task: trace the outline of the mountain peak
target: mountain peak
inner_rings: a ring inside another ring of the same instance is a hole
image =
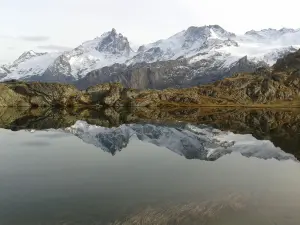
[[[27,51],[26,51],[23,53],[21,55],[18,59],[22,59],[26,58],[26,59],[36,56],[37,54],[35,51],[31,50]]]
[[[100,52],[108,52],[114,54],[129,55],[131,50],[127,37],[124,37],[120,32],[119,35],[114,27],[110,32],[105,33],[102,35],[100,40],[97,46],[96,45],[96,50]]]
[[[271,28],[259,30],[251,30],[246,32],[245,35],[256,36],[269,36],[276,37],[289,33],[294,33],[300,31],[300,29],[297,29],[287,28],[284,27],[280,29],[279,30]]]
[[[300,29],[296,29],[283,27],[283,29],[282,27],[279,31],[283,33],[294,33],[300,31]]]
[[[115,28],[112,28],[111,34],[113,35],[117,35],[117,32]]]
[[[32,50],[28,50],[30,51],[26,51],[16,60],[15,60],[13,64],[18,64],[23,62],[34,57],[41,56],[46,54],[48,53],[38,53]]]
[[[196,38],[196,39],[201,38],[208,38],[208,37],[220,39],[228,39],[236,36],[235,35],[235,34],[229,32],[225,30],[225,29],[218,25],[208,25],[206,26],[197,27],[193,26],[188,28],[185,33],[185,36],[188,36]]]

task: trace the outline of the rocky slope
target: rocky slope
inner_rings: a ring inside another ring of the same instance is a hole
[[[257,67],[271,65],[279,58],[290,52],[294,52],[300,45],[300,30],[284,29],[278,30],[270,29],[259,31],[250,31],[243,35],[236,35],[225,30],[217,25],[200,27],[191,27],[166,39],[142,46],[135,52],[131,49],[128,39],[114,29],[90,41],[85,42],[73,50],[54,55],[34,53],[34,60],[25,57],[26,61],[12,63],[16,66],[3,66],[0,70],[0,79],[4,80],[17,79],[31,81],[38,81],[70,83],[75,82],[78,87],[82,89],[104,82],[121,82],[125,87],[138,88],[155,88],[160,89],[168,87],[188,87],[219,80],[238,72],[253,72]]]
[[[263,62],[257,63],[249,61],[247,57],[243,57],[231,65],[231,67],[224,67],[223,64],[224,60],[216,60],[217,54],[215,56],[192,64],[186,59],[163,61],[159,61],[151,63],[139,63],[127,66],[124,64],[115,64],[109,67],[105,67],[98,70],[95,70],[87,74],[87,76],[75,82],[74,85],[80,89],[86,89],[94,84],[98,84],[110,82],[120,82],[126,87],[140,89],[163,89],[171,87],[174,88],[184,88],[194,86],[198,84],[202,84],[209,83],[228,77],[237,72],[253,72],[260,66],[267,66]]]
[[[72,107],[77,106],[84,107],[91,106],[96,107],[100,106],[127,107],[163,107],[170,106],[174,107],[183,106],[255,106],[259,105],[272,106],[300,106],[300,85],[299,60],[300,50],[279,60],[272,69],[261,68],[252,73],[242,73],[208,85],[204,85],[191,88],[179,89],[149,90],[142,90],[127,88],[123,87],[120,83],[110,83],[93,86],[83,91],[80,91],[71,85],[55,83],[44,83],[34,82],[30,83],[13,81],[0,84],[0,106],[49,106]]]

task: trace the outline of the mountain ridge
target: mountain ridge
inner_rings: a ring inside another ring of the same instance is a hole
[[[15,79],[31,81],[37,81],[71,83],[78,83],[82,82],[86,84],[83,88],[97,84],[103,80],[101,70],[106,67],[114,72],[106,73],[105,78],[108,82],[118,81],[129,87],[137,88],[134,82],[123,81],[126,77],[121,74],[130,74],[131,68],[137,68],[133,73],[141,80],[144,75],[138,70],[146,70],[158,67],[163,68],[161,72],[153,76],[159,80],[163,80],[164,84],[153,85],[151,80],[143,80],[144,84],[139,88],[151,88],[155,87],[159,89],[169,87],[188,87],[200,84],[212,82],[230,76],[236,72],[253,72],[261,66],[270,66],[278,59],[291,52],[295,52],[300,45],[300,30],[289,29],[285,28],[279,30],[273,29],[266,29],[259,31],[249,31],[242,35],[237,35],[227,31],[218,25],[210,25],[199,27],[190,27],[166,39],[162,39],[153,43],[140,46],[137,52],[133,51],[127,38],[113,29],[94,39],[83,43],[71,51],[63,52],[51,57],[44,53],[34,61],[30,58],[20,63],[17,59],[14,71],[5,66],[0,67],[0,81]],[[122,71],[116,73],[115,68],[117,64],[122,65]],[[97,78],[88,82],[90,73]],[[236,67],[239,61],[244,60],[243,66]],[[175,61],[179,68],[172,68]],[[165,62],[170,62],[171,67],[167,66]],[[36,60],[43,57],[48,59]],[[31,64],[26,62],[31,60]],[[43,64],[43,60],[48,62]],[[182,74],[187,74],[186,78]],[[107,77],[112,77],[110,81]]]

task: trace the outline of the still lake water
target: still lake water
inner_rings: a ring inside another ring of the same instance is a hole
[[[300,225],[300,167],[298,154],[300,137],[298,112],[255,112],[235,112],[213,115],[206,119],[208,114],[192,122],[178,122],[178,120],[159,121],[140,120],[134,123],[122,123],[111,126],[100,126],[98,122],[90,123],[95,119],[77,120],[66,124],[61,123],[62,119],[52,116],[51,123],[45,121],[45,114],[37,116],[17,114],[16,118],[10,118],[9,122],[3,123],[4,113],[2,119],[0,133],[0,225],[81,225],[162,224],[183,224],[236,225],[240,224],[259,225],[275,224]],[[47,124],[47,128],[40,129]]]

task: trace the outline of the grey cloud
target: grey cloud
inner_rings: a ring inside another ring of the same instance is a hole
[[[46,41],[50,39],[50,37],[48,36],[20,36],[16,37],[8,35],[0,34],[0,39],[17,39],[25,41],[38,42]]]
[[[18,38],[25,41],[40,42],[41,42],[49,40],[51,38],[48,36],[21,36]]]
[[[13,38],[13,37],[8,35],[4,35],[0,34],[0,39],[6,39]]]
[[[37,46],[37,48],[45,50],[55,50],[64,51],[71,50],[72,48],[67,46],[53,45],[40,45],[42,46]]]

